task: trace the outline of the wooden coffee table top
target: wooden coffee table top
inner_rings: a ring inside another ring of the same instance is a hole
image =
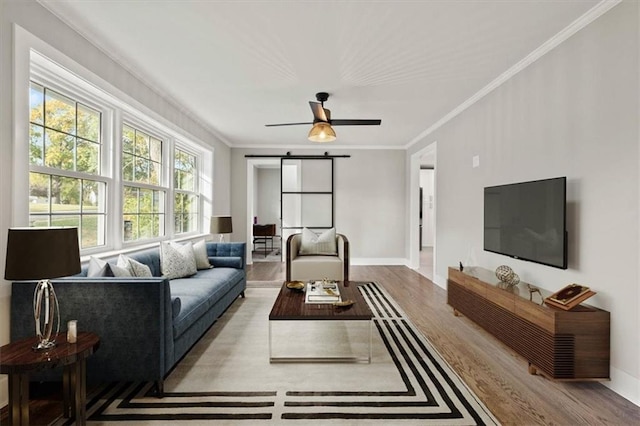
[[[343,301],[351,299],[356,303],[347,307],[339,307],[332,304],[309,304],[305,303],[305,295],[304,291],[288,289],[284,283],[283,284],[269,316],[269,321],[276,320],[371,320],[373,315],[369,307],[357,287],[367,283],[363,282],[346,281],[346,282],[339,281],[338,284],[341,297]]]

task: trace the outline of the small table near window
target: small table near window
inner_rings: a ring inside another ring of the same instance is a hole
[[[96,334],[87,332],[79,332],[77,336],[77,342],[73,344],[67,342],[66,333],[59,333],[56,338],[56,346],[48,350],[35,351],[31,348],[38,342],[36,337],[26,339],[10,343],[0,347],[0,374],[9,374],[9,423],[13,425],[29,425],[29,372],[50,369],[63,366],[63,409],[64,417],[73,417],[78,425],[86,425],[86,359],[98,349],[101,340]]]
[[[276,235],[276,224],[268,224],[264,225],[254,224],[253,227],[253,241],[254,245],[259,244],[263,244],[263,251],[265,257],[274,250],[273,239]],[[256,249],[257,252],[257,246]]]

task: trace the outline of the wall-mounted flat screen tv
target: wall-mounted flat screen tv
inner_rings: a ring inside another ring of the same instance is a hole
[[[488,187],[484,188],[484,250],[567,270],[566,194],[566,177],[548,179]]]

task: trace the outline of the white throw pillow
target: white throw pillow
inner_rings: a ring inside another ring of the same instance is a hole
[[[328,229],[320,234],[318,234],[306,228],[303,228],[301,242],[299,252],[300,255],[337,255],[336,233],[335,228]]]
[[[110,271],[110,266],[105,260],[101,259],[91,256],[89,262],[87,273],[87,277],[104,277],[109,276]]]
[[[181,245],[171,242],[162,242],[160,245],[160,256],[161,270],[163,275],[170,279],[186,277],[193,275],[197,272],[196,263],[192,242]]]
[[[117,266],[121,268],[125,269],[134,277],[153,277],[150,268],[146,265],[130,257],[121,254],[118,258],[117,262]]]
[[[204,269],[208,269],[213,268],[209,261],[206,247],[206,243],[204,239],[202,239],[193,244],[193,248],[196,264],[196,268],[199,270]]]

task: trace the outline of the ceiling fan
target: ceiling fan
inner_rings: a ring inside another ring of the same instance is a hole
[[[324,108],[324,102],[328,100],[329,94],[325,92],[320,92],[316,94],[317,102],[311,101],[309,103],[314,117],[313,122],[283,123],[281,124],[266,124],[266,127],[286,126],[297,125],[313,125],[308,136],[309,140],[316,142],[330,142],[336,140],[336,134],[332,127],[333,126],[362,125],[381,125],[381,119],[332,119],[330,110]]]

